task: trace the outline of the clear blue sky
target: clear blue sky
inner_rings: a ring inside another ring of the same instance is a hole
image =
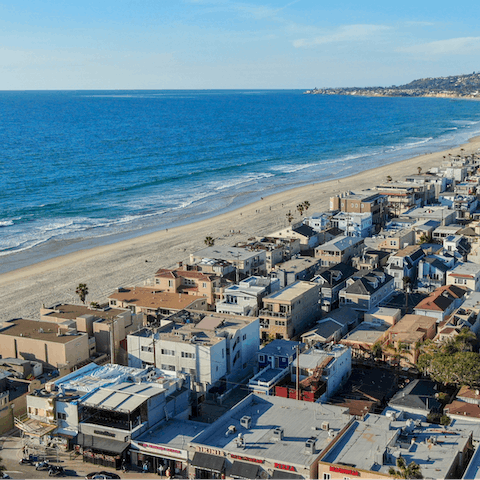
[[[480,70],[480,1],[468,0],[459,3],[445,0],[403,0],[394,2],[371,0],[288,0],[282,1],[184,0],[0,0],[0,90],[47,89],[145,89],[300,88],[402,84],[417,78],[468,73]]]

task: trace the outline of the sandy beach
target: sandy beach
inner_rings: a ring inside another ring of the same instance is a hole
[[[445,157],[477,152],[480,147],[480,137],[475,137],[468,143],[449,150],[424,155],[370,170],[346,178],[304,186],[266,197],[259,201],[233,211],[202,221],[142,236],[110,245],[92,248],[52,259],[0,275],[0,321],[16,318],[38,319],[40,307],[44,304],[48,306],[61,302],[79,303],[75,290],[79,283],[86,283],[90,292],[86,302],[102,302],[119,286],[143,285],[160,268],[174,267],[178,261],[187,261],[190,253],[205,247],[204,240],[206,236],[214,237],[217,245],[233,245],[254,236],[266,235],[287,225],[286,214],[289,210],[295,215],[294,222],[301,220],[295,206],[302,201],[309,201],[311,205],[307,215],[328,209],[330,196],[343,191],[359,191],[386,182],[387,176],[391,176],[393,180],[402,180],[405,175],[417,172],[417,166],[426,171],[433,166],[440,166]]]

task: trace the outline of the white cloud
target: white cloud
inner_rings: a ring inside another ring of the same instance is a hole
[[[407,53],[427,55],[439,55],[462,54],[472,54],[480,51],[480,37],[461,37],[459,38],[455,38],[430,42],[397,49],[397,51]]]
[[[307,47],[332,43],[359,41],[369,38],[375,35],[390,29],[391,27],[380,25],[358,24],[356,25],[348,25],[340,27],[333,32],[309,39],[298,39],[293,42],[293,44],[296,48]]]

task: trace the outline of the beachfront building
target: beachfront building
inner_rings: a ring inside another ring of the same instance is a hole
[[[271,277],[263,277],[253,276],[242,281],[237,285],[233,285],[224,289],[223,299],[215,304],[215,308],[217,313],[225,314],[251,316],[257,316],[261,305],[263,297],[280,289],[280,283],[279,279]]]
[[[364,270],[356,273],[347,280],[346,287],[340,291],[339,296],[340,306],[347,306],[355,310],[366,312],[375,307],[388,298],[395,290],[393,277],[379,270]]]
[[[394,278],[394,285],[396,289],[404,289],[404,278],[408,277],[413,285],[417,277],[417,271],[419,262],[425,255],[423,249],[419,246],[415,245],[411,245],[395,252],[389,257],[385,271],[386,273]]]
[[[314,229],[315,231],[320,232],[330,227],[331,225],[332,212],[323,212],[321,213],[315,213],[309,217],[305,217],[303,223]]]
[[[439,323],[452,314],[453,311],[459,307],[463,302],[467,292],[467,289],[454,285],[447,285],[438,288],[432,292],[431,292],[429,296],[416,305],[414,312],[418,315],[423,315],[437,318],[437,323]]]
[[[261,337],[264,341],[270,338],[285,339],[293,339],[302,333],[312,324],[317,320],[320,315],[320,309],[319,305],[320,297],[320,292],[319,285],[315,283],[303,281],[298,281],[268,296],[263,299],[264,308],[259,312]]]
[[[125,345],[126,336],[130,333],[139,329],[144,324],[144,314],[133,312],[127,308],[95,307],[75,304],[58,304],[48,308],[42,307],[40,311],[40,321],[53,322],[66,326],[75,327],[78,332],[86,333],[89,337],[90,355],[99,354],[111,355],[113,363],[126,364],[127,360]]]
[[[128,336],[129,366],[140,368],[149,365],[154,366],[162,371],[164,375],[177,376],[188,374],[192,380],[192,388],[198,392],[206,392],[222,379],[233,379],[238,381],[244,378],[256,368],[256,357],[260,343],[260,331],[258,318],[215,313],[206,315],[201,312],[183,311],[182,315],[185,323],[183,325],[172,323],[160,329],[145,328]]]
[[[73,328],[65,328],[60,324],[22,319],[16,319],[2,324],[0,330],[0,357],[5,358],[21,358],[28,360],[41,362],[45,366],[51,369],[66,366],[72,368],[89,360],[90,356],[90,344],[88,335]]]
[[[426,205],[430,201],[434,199],[435,190],[432,185],[426,184],[418,184],[410,182],[389,182],[376,187],[379,193],[387,197],[387,203],[388,213],[392,216],[396,217],[411,209],[413,207]]]
[[[346,192],[330,198],[330,211],[339,211],[349,213],[370,213],[372,216],[372,223],[376,232],[384,225],[386,218],[387,197],[380,193],[369,191],[357,192],[359,193]]]
[[[447,272],[446,285],[454,285],[463,286],[473,291],[480,292],[480,265],[468,262],[460,263],[451,270]]]
[[[319,232],[314,229],[306,224],[299,223],[297,224],[293,224],[288,227],[275,232],[268,236],[275,238],[292,239],[298,239],[300,242],[300,251],[306,251],[310,250],[314,248],[319,244],[320,240]]]
[[[250,241],[247,243],[238,243],[236,247],[242,247],[257,250],[264,250],[266,255],[266,270],[268,274],[278,263],[281,263],[291,259],[295,255],[300,254],[300,239],[296,238],[257,237],[255,241]]]
[[[193,266],[197,264],[199,271],[204,271],[203,263],[207,264],[212,261],[219,262],[226,262],[231,265],[238,274],[240,279],[255,275],[266,275],[266,254],[265,250],[215,245],[190,254],[189,264]]]
[[[317,478],[317,467],[318,459],[322,452],[329,447],[336,437],[352,421],[347,409],[340,407],[296,400],[282,397],[251,394],[212,424],[189,443],[189,450],[193,458],[190,463],[189,474],[192,478],[299,478]]]
[[[437,173],[431,172],[424,173],[419,173],[410,175],[405,177],[405,183],[426,184],[431,184],[433,187],[433,197],[434,198],[430,197],[430,201],[436,198],[443,192],[447,189],[449,183],[447,178]]]
[[[108,297],[110,307],[117,307],[128,308],[135,313],[142,313],[155,319],[161,316],[167,316],[187,308],[199,310],[208,310],[208,305],[206,297],[198,297],[182,293],[173,293],[165,292],[155,287],[137,287],[123,288],[119,287],[115,293],[113,293]]]
[[[341,307],[331,311],[316,323],[315,327],[301,335],[302,342],[310,346],[316,345],[320,343],[337,342],[351,330],[357,326],[359,318],[358,312],[348,307]]]
[[[277,279],[280,283],[280,287],[283,288],[299,280],[309,281],[313,278],[320,266],[320,261],[308,256],[296,256],[296,257],[282,263],[277,264],[273,269],[270,274],[271,277]]]
[[[358,213],[340,212],[332,217],[331,222],[332,226],[336,227],[344,232],[344,235],[364,238],[371,235],[373,226],[372,215],[370,212]]]
[[[343,235],[334,239],[319,246],[315,250],[315,258],[319,259],[322,267],[330,267],[340,263],[348,263],[352,257],[360,254],[363,248],[364,241],[362,238],[350,237]]]
[[[401,455],[408,466],[412,461],[419,465],[422,478],[461,478],[470,457],[468,452],[472,447],[472,435],[471,431],[453,429],[448,431],[440,428],[436,425],[412,420],[396,420],[394,415],[382,416],[369,413],[362,419],[355,420],[337,436],[331,446],[319,459],[317,479],[343,480],[347,478],[386,479],[395,478],[388,472],[391,468],[398,470],[396,462]]]
[[[190,266],[179,262],[177,269],[159,269],[155,274],[154,280],[155,288],[170,293],[178,293],[206,298],[208,305],[213,306],[216,300],[215,295],[216,289],[221,287],[221,278],[214,275],[201,272]]]

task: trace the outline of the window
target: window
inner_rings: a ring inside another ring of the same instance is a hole
[[[111,299],[110,304],[116,306],[117,305],[117,301],[116,300],[112,300]]]
[[[149,346],[141,346],[141,351],[144,352],[153,352],[153,347]]]
[[[265,355],[261,354],[263,355],[259,355],[259,362],[265,362]]]
[[[275,325],[278,326],[285,326],[286,324],[286,322],[284,321],[279,320],[275,320]]]
[[[205,282],[203,282],[202,285],[203,288],[207,288],[207,283]]]
[[[66,414],[61,412],[57,412],[57,419],[60,420],[66,420]]]
[[[182,350],[181,355],[181,357],[186,358],[195,359],[195,354],[193,353],[187,352],[183,352]]]
[[[173,280],[169,280],[168,282],[168,286],[171,287],[173,287]]]
[[[174,350],[162,349],[161,348],[161,353],[162,355],[166,355],[175,356],[175,352]]]
[[[246,334],[243,335],[243,340],[246,340]]]
[[[331,475],[328,473],[323,473],[323,480],[329,480],[331,479]]]
[[[175,367],[174,365],[162,364],[161,367],[162,370],[171,371],[175,372]]]
[[[466,284],[466,279],[460,278],[455,278],[455,284],[464,285]]]

